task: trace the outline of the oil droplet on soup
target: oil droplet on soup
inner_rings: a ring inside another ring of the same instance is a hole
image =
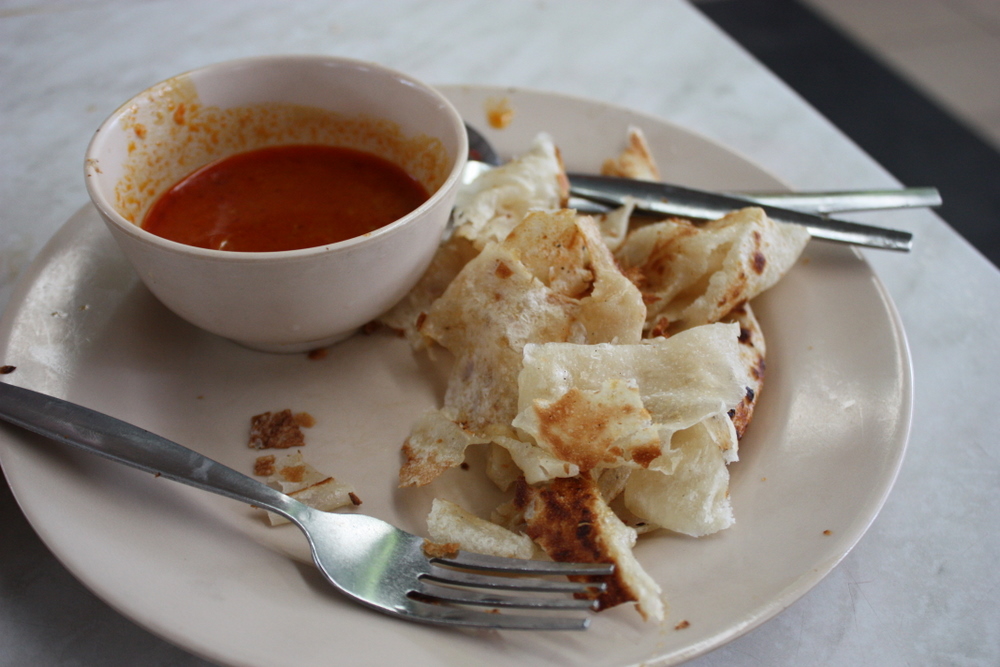
[[[326,245],[370,233],[408,214],[429,198],[426,189],[396,164],[372,154],[348,148],[319,145],[292,145],[263,148],[238,154],[213,162],[191,173],[160,196],[145,216],[142,227],[153,234],[191,246],[232,251],[262,252],[298,249]]]

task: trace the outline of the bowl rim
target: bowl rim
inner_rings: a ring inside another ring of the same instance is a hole
[[[135,240],[170,252],[211,260],[225,260],[231,262],[259,262],[265,260],[299,259],[346,250],[394,233],[436,205],[459,185],[468,155],[468,141],[463,118],[449,99],[434,87],[397,69],[367,60],[327,55],[289,54],[258,56],[222,61],[187,70],[152,84],[134,95],[116,108],[101,124],[91,138],[85,151],[84,168],[85,184],[89,197],[104,219]],[[284,64],[293,63],[315,64],[334,63],[361,69],[373,69],[405,82],[431,96],[453,120],[459,140],[456,157],[447,178],[420,206],[390,223],[365,234],[329,244],[289,250],[271,251],[234,251],[203,248],[170,240],[147,231],[138,224],[125,219],[110,203],[92,182],[97,172],[94,153],[100,146],[112,125],[143,95],[174,79],[192,76],[208,70],[270,63]]]

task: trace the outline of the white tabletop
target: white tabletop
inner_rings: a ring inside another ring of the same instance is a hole
[[[50,236],[86,201],[81,159],[92,132],[107,114],[137,91],[181,71],[217,61],[260,54],[320,53],[378,61],[433,83],[465,83],[525,87],[567,93],[623,105],[671,120],[739,151],[791,185],[802,189],[895,186],[895,180],[689,5],[678,0],[421,2],[244,1],[210,3],[174,0],[157,2],[8,0],[0,3],[0,156],[0,309],[8,302],[16,279]],[[1000,665],[1000,536],[995,529],[1000,508],[1000,453],[994,417],[1000,392],[999,308],[1000,273],[932,213],[910,211],[857,219],[913,231],[917,240],[912,254],[865,252],[902,315],[913,357],[916,402],[910,447],[893,493],[864,539],[820,584],[776,618],[723,647],[692,661],[692,665]],[[5,495],[0,572],[0,665],[204,664],[201,660],[159,640],[99,603],[52,560],[18,558],[19,553],[41,553],[37,539]]]

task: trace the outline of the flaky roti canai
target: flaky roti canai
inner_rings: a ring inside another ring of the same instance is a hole
[[[597,601],[601,609],[632,601],[644,618],[661,620],[666,613],[660,589],[631,552],[640,533],[666,529],[693,536],[709,535],[734,524],[727,466],[738,459],[738,442],[750,422],[763,385],[765,343],[749,301],[776,283],[794,264],[809,238],[805,228],[773,222],[759,208],[745,208],[703,225],[675,219],[630,226],[631,206],[596,217],[566,209],[567,182],[558,151],[549,136],[541,135],[524,155],[483,175],[458,196],[453,229],[418,286],[380,321],[404,334],[415,348],[443,347],[453,355],[454,363],[442,405],[420,416],[404,444],[400,486],[424,486],[448,469],[462,464],[470,445],[487,448],[487,477],[509,496],[486,520],[444,500],[435,501],[429,520],[431,539],[475,551],[527,558],[537,549],[556,560],[615,562],[617,572]],[[605,163],[606,173],[636,178],[657,178],[659,172],[640,130],[631,128],[623,152]]]

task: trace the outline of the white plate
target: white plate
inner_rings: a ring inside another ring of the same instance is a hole
[[[218,663],[248,665],[406,664],[417,665],[598,665],[673,664],[721,645],[781,611],[820,580],[862,536],[884,502],[903,457],[911,408],[910,362],[901,326],[887,294],[866,263],[851,249],[816,242],[782,283],[755,302],[769,345],[767,386],[731,477],[737,526],[707,539],[655,534],[641,539],[636,555],[663,588],[672,611],[664,625],[643,623],[630,605],[598,615],[587,633],[476,633],[434,628],[393,620],[347,602],[330,589],[311,566],[303,539],[293,527],[270,529],[246,506],[48,442],[3,425],[0,431],[0,459],[16,497],[45,543],[80,580],[124,615],[178,645]],[[257,353],[199,331],[173,316],[142,287],[89,205],[74,216],[46,247],[15,293],[0,328],[0,363],[18,366],[4,380],[68,398],[142,426],[249,473],[256,453],[245,446],[249,417],[260,412],[288,407],[317,417],[304,452],[317,467],[356,485],[365,511],[419,533],[432,496],[439,494],[482,507],[485,498],[469,484],[477,471],[452,471],[428,489],[396,490],[400,445],[415,414],[441,399],[442,375],[393,336],[358,336],[334,348],[323,360]],[[506,97],[517,113],[508,130],[487,132],[506,154],[525,150],[538,130],[553,134],[570,168],[590,171],[619,150],[628,124],[643,126],[668,180],[725,189],[780,186],[775,179],[733,153],[665,122],[600,103],[528,91],[453,86],[445,89],[468,119],[485,130],[488,99]]]

